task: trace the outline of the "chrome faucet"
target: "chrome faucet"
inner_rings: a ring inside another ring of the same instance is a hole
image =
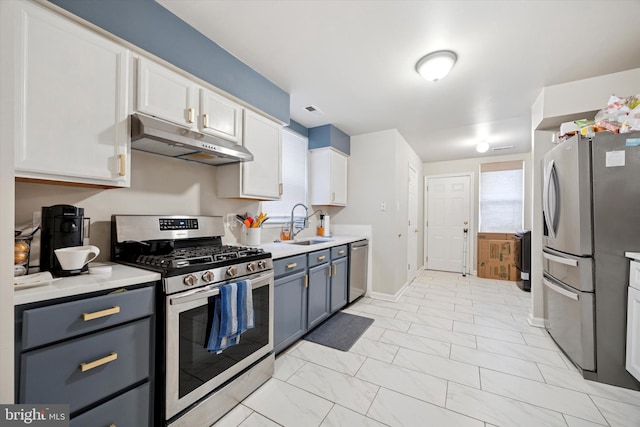
[[[299,204],[294,205],[291,212],[290,231],[291,235],[289,239],[294,240],[295,236],[305,228],[307,228],[308,224],[307,222],[308,218],[308,207],[301,203],[297,203]],[[296,208],[296,207],[301,206],[305,209],[305,215],[303,221],[303,226],[297,231],[295,231],[294,225],[294,212]]]

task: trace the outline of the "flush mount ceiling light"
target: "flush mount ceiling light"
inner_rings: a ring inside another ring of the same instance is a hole
[[[420,74],[427,80],[435,82],[446,76],[450,71],[454,65],[457,59],[457,55],[453,51],[445,50],[433,52],[421,58],[416,65],[416,71]]]
[[[477,152],[482,153],[484,153],[488,151],[489,147],[489,145],[487,141],[482,141],[478,143],[476,147]]]

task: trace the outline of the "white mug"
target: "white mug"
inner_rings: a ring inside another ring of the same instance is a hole
[[[57,249],[54,252],[63,270],[78,270],[83,268],[87,264],[95,259],[100,254],[100,250],[97,246],[90,245],[86,246],[76,246]]]

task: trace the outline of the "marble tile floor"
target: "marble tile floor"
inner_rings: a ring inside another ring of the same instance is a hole
[[[277,357],[275,376],[218,422],[215,427],[290,426],[294,427],[415,426],[542,427],[553,426],[584,427],[591,426],[640,427],[640,392],[584,380],[543,329],[528,326],[527,320],[531,294],[522,291],[513,283],[443,272],[423,271],[408,287],[399,301],[393,302],[363,298],[343,311],[375,319],[374,323],[348,353],[301,340]]]

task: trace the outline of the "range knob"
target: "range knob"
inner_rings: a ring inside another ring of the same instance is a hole
[[[263,269],[266,268],[266,261],[262,260],[258,261],[258,265],[257,263],[259,269]]]
[[[256,263],[254,262],[249,262],[251,263],[247,264],[247,271],[252,272],[254,272],[256,268]]]
[[[197,282],[198,281],[197,277],[193,274],[188,274],[190,275],[185,276],[183,280],[184,284],[187,286],[194,286]]]
[[[215,275],[213,271],[205,271],[207,272],[203,273],[202,278],[204,281],[208,283],[213,281],[215,277]]]
[[[228,268],[226,274],[231,277],[235,276],[237,273],[237,267],[233,266]]]

